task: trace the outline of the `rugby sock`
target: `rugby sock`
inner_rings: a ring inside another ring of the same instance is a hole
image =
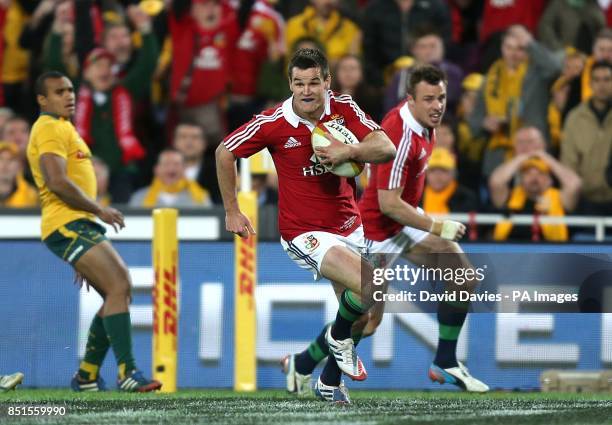
[[[334,357],[329,355],[327,362],[321,374],[320,378],[322,383],[326,385],[333,386],[338,386],[340,385],[342,373],[338,366]],[[362,338],[362,334],[353,334],[352,338],[356,347]]]
[[[336,340],[343,340],[350,337],[352,325],[365,311],[358,297],[351,290],[344,290],[339,301],[339,309],[334,324],[332,325],[331,332],[332,337]]]
[[[307,349],[295,356],[295,367],[297,372],[303,375],[311,374],[319,362],[328,356],[329,352],[329,347],[325,339],[325,335],[328,327],[334,323],[332,321],[324,326],[321,332],[315,340],[311,342]]]
[[[460,332],[465,320],[470,303],[450,303],[440,302],[438,308],[437,317],[439,325],[439,340],[436,355],[434,360],[434,364],[444,369],[458,366],[456,355],[457,342]]]
[[[125,312],[107,316],[103,318],[105,330],[116,358],[119,371],[119,379],[125,379],[126,373],[136,369],[134,358],[132,353],[131,324],[130,316],[129,312]]]
[[[99,370],[103,362],[107,352],[110,346],[108,338],[104,327],[103,320],[100,316],[96,314],[90,325],[85,351],[85,355],[79,366],[78,375],[82,380],[87,381],[97,380]]]

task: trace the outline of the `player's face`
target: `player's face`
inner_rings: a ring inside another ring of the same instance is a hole
[[[293,107],[296,114],[301,117],[305,118],[318,119],[324,110],[325,99],[325,95],[330,86],[331,78],[323,79],[320,68],[315,68],[301,69],[294,67],[291,74],[290,89],[293,94]]]
[[[39,95],[37,99],[42,111],[68,119],[74,115],[75,109],[75,95],[72,83],[68,78],[64,77],[60,78],[50,78],[45,81],[46,91],[46,95]]]
[[[421,80],[416,86],[414,96],[408,95],[408,103],[411,111],[414,117],[423,127],[430,128],[436,127],[441,123],[446,107],[446,86],[444,81],[433,85]]]

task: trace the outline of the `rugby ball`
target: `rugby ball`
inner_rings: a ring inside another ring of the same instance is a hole
[[[355,144],[360,142],[350,130],[334,121],[330,121],[323,123],[319,123],[315,128],[311,136],[311,142],[313,149],[316,147],[325,147],[330,145],[331,143],[325,136],[325,134],[330,134],[336,139],[346,144]],[[332,167],[326,167],[327,170],[336,175],[344,177],[354,177],[360,174],[364,168],[364,164],[353,161],[347,161]]]

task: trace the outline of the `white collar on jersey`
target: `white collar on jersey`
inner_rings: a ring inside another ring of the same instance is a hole
[[[291,124],[296,129],[301,121],[309,127],[313,127],[310,122],[298,116],[294,111],[292,105],[293,96],[284,101],[282,107],[283,115],[287,122]],[[321,118],[326,115],[331,115],[331,106],[330,101],[332,92],[328,90],[325,95],[325,108]]]
[[[421,136],[429,140],[429,131],[420,124],[419,124],[411,113],[408,107],[408,103],[406,101],[400,109],[400,115],[405,123],[407,124],[409,128],[417,133]]]

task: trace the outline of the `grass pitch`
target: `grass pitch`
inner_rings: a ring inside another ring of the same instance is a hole
[[[479,395],[454,392],[431,392],[351,391],[352,404],[347,406],[332,405],[312,399],[296,399],[281,391],[261,391],[251,394],[241,394],[220,390],[184,390],[174,394],[125,394],[116,392],[98,393],[74,393],[67,390],[41,390],[19,389],[14,392],[0,394],[0,423],[37,424],[174,424],[261,424],[272,425],[322,423],[355,425],[362,424],[496,424],[518,424],[522,425],[543,424],[612,424],[612,395],[517,393],[494,393]],[[66,416],[8,417],[8,406],[31,406],[35,405],[66,406]]]

